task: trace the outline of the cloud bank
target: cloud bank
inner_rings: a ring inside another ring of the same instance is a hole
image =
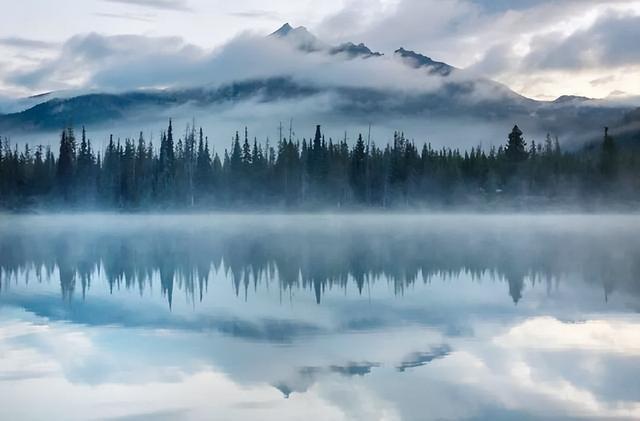
[[[77,89],[90,89],[98,91],[123,91],[142,88],[189,87],[204,85],[215,86],[240,80],[287,76],[322,86],[348,86],[390,89],[410,92],[435,90],[443,84],[442,78],[430,75],[428,71],[410,68],[392,55],[366,60],[330,54],[322,51],[313,53],[301,51],[285,40],[253,35],[248,33],[238,36],[221,48],[211,51],[187,43],[179,37],[152,37],[133,35],[107,36],[95,33],[74,37],[66,42],[57,56],[26,71],[16,73],[9,78],[9,82],[36,90]]]
[[[421,51],[455,66],[468,69],[503,82],[524,95],[542,99],[552,99],[564,94],[604,97],[614,90],[620,90],[635,94],[640,94],[640,79],[633,75],[640,73],[640,58],[635,47],[628,45],[638,38],[640,4],[637,0],[605,1],[598,0],[566,1],[522,0],[518,1],[454,0],[445,1],[431,0],[400,0],[396,2],[351,0],[340,12],[328,17],[319,25],[318,32],[324,37],[339,39],[354,38],[385,51],[400,46]],[[604,78],[612,75],[616,78],[596,86],[589,84],[591,80]]]
[[[179,11],[190,11],[192,10],[188,5],[186,0],[102,0],[106,2],[116,3],[154,9],[166,10]]]

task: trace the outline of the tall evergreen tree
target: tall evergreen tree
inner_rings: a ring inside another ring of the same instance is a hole
[[[521,162],[527,159],[528,155],[526,148],[526,143],[524,140],[522,132],[516,124],[512,130],[508,137],[508,141],[507,146],[505,152],[507,158],[510,162],[517,163]]]
[[[69,129],[67,129],[62,132],[60,142],[57,166],[57,180],[63,199],[68,202],[72,200],[72,196],[75,167],[75,140],[73,137],[73,132]]]
[[[360,134],[351,155],[351,162],[350,175],[351,185],[357,201],[361,203],[365,201],[366,197],[366,182],[367,158],[365,145],[361,134]]]
[[[601,158],[600,165],[602,173],[606,181],[612,181],[616,177],[618,170],[618,160],[616,146],[613,137],[610,136],[608,132],[608,127],[605,127],[604,133],[604,137],[602,145]]]

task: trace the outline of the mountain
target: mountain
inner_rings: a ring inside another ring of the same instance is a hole
[[[277,102],[277,100],[304,97],[316,94],[319,90],[295,84],[288,78],[269,78],[271,79],[240,81],[215,88],[197,88],[177,90],[156,90],[133,92],[118,94],[96,93],[67,98],[55,98],[20,112],[0,116],[0,128],[4,130],[57,130],[71,124],[96,124],[104,126],[141,116],[159,112],[188,104],[197,107],[203,108],[214,104],[236,103],[259,97],[260,102]]]
[[[301,26],[294,28],[289,23],[285,23],[283,26],[269,35],[270,37],[285,40],[295,45],[298,49],[309,52],[319,51],[324,49],[327,47],[322,43],[303,26]]]
[[[435,61],[428,57],[410,50],[406,50],[401,47],[395,51],[395,54],[400,57],[411,66],[417,68],[427,68],[430,72],[446,76],[450,75],[456,68],[443,62]]]
[[[288,22],[284,24],[278,29],[269,35],[275,37],[285,37],[289,35],[294,29]],[[306,29],[303,27],[299,27],[299,29]]]
[[[355,44],[352,42],[348,42],[335,46],[329,46],[319,40],[303,26],[294,28],[288,22],[268,36],[290,42],[302,51],[311,52],[325,51],[332,55],[340,54],[344,54],[350,58],[359,57],[365,58],[382,56],[383,54],[371,50],[364,43]]]
[[[355,44],[351,42],[347,42],[335,47],[330,48],[330,54],[346,54],[349,58],[359,57],[366,58],[375,57],[379,57],[383,55],[383,54],[379,52],[375,52],[370,49],[363,43]]]
[[[603,126],[616,126],[631,109],[581,97],[564,96],[554,101],[537,101],[518,94],[504,85],[489,79],[478,77],[465,71],[417,52],[399,48],[390,57],[371,50],[366,44],[349,42],[330,47],[301,26],[293,28],[288,22],[265,39],[290,43],[297,52],[291,57],[285,57],[297,68],[298,63],[308,59],[310,64],[297,74],[289,73],[291,66],[271,76],[239,78],[233,81],[216,85],[136,91],[119,93],[94,93],[75,96],[56,97],[54,93],[41,98],[42,102],[18,112],[0,115],[0,135],[34,131],[57,131],[69,124],[86,124],[108,128],[128,122],[134,126],[143,121],[163,121],[166,117],[223,116],[224,110],[233,110],[233,115],[251,119],[255,123],[262,119],[275,128],[273,121],[306,114],[309,120],[331,123],[344,129],[373,123],[395,128],[416,127],[422,132],[432,133],[438,126],[445,137],[457,132],[459,137],[475,145],[482,139],[502,139],[504,131],[516,123],[533,135],[541,137],[548,132],[567,137],[577,137],[589,133],[600,133]],[[384,73],[400,66],[403,76],[394,84],[378,83],[377,79],[367,84],[352,83],[366,77],[378,78],[383,81],[395,75]],[[329,78],[314,79],[308,74],[325,75],[324,63],[331,63]],[[255,115],[255,107],[270,107],[275,111]],[[479,124],[492,129],[480,134]],[[416,83],[431,86],[427,89],[415,88]],[[280,63],[278,57],[269,64]],[[320,112],[310,106],[315,103]]]
[[[577,104],[583,103],[587,101],[591,101],[594,99],[588,97],[572,95],[562,95],[554,100],[553,103],[558,104],[566,104],[570,103]]]

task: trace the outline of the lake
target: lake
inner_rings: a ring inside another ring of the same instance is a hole
[[[76,215],[0,215],[0,419],[103,419],[346,420],[513,419],[640,419],[640,215],[356,215],[230,215]]]

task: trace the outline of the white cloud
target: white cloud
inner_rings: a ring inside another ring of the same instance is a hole
[[[146,8],[165,10],[184,11],[192,11],[188,4],[187,0],[103,0],[103,1],[128,5]]]
[[[640,324],[623,320],[617,321],[591,320],[580,323],[564,323],[552,317],[540,317],[531,319],[513,327],[502,336],[494,338],[494,343],[501,346],[512,348],[529,348],[561,351],[562,350],[585,350],[626,354],[624,355],[640,356]]]
[[[386,2],[378,1],[363,8],[356,2],[349,2],[342,11],[326,19],[319,29],[327,36],[334,34],[339,38],[346,37],[365,41],[375,48],[385,51],[401,46],[415,49],[459,67],[469,67],[476,72],[490,76],[515,88],[518,92],[537,98],[554,98],[563,94],[572,94],[603,97],[605,88],[599,89],[584,83],[567,86],[566,82],[572,78],[576,69],[550,73],[527,64],[533,57],[557,53],[557,57],[573,61],[580,70],[590,67],[590,78],[605,77],[614,72],[623,76],[607,87],[607,93],[614,89],[640,93],[636,80],[630,77],[625,65],[640,64],[634,49],[624,48],[625,42],[636,38],[632,33],[638,27],[632,23],[640,14],[640,2],[636,0],[606,1],[591,0],[558,2],[537,0],[512,2],[492,2],[475,0],[427,1],[401,0],[385,8]],[[582,56],[586,43],[598,54]],[[385,13],[377,13],[378,18],[372,19],[368,11],[385,9]],[[531,83],[544,76],[549,82],[544,84]],[[344,25],[345,21],[354,21],[355,25]],[[553,40],[557,45],[555,49],[549,42]],[[567,52],[559,51],[560,46]]]
[[[274,29],[278,20],[305,25],[331,43],[346,41],[362,42],[389,55],[401,45],[460,67],[470,67],[476,72],[488,75],[515,88],[518,92],[538,98],[552,98],[564,94],[604,97],[614,90],[640,95],[635,66],[639,65],[636,49],[625,47],[625,39],[634,39],[635,21],[640,14],[640,0],[571,0],[560,2],[543,0],[496,1],[474,0],[422,0],[330,1],[320,4],[308,0],[295,3],[281,0],[270,3],[268,11],[257,0],[241,0],[228,5],[196,0],[92,0],[74,4],[54,22],[49,18],[60,9],[40,0],[26,0],[10,6],[4,13],[11,18],[0,29],[0,48],[11,60],[0,69],[0,91],[7,95],[39,93],[33,85],[34,79],[47,80],[48,89],[60,89],[90,83],[85,73],[101,73],[95,86],[107,85],[119,88],[132,88],[153,85],[147,81],[167,83],[169,76],[179,73],[189,83],[191,77],[201,81],[203,72],[193,60],[195,54],[206,55],[247,29],[263,35]],[[76,59],[73,51],[64,52],[74,40],[88,42],[92,31],[99,33],[113,44],[126,43],[103,57],[99,54]],[[54,73],[49,78],[37,74],[38,68],[51,65],[51,54],[36,51],[59,43],[68,38]],[[189,55],[170,41],[158,48],[143,40],[174,40],[179,33],[181,47],[192,49]],[[33,29],[33,40],[18,38],[22,25],[15,24],[28,21]],[[128,65],[134,77],[126,83],[117,76]],[[557,65],[572,60],[572,69],[548,69],[549,65]],[[590,85],[590,80],[607,78],[612,75],[617,77],[599,86]],[[257,69],[264,66],[264,56],[256,56]],[[148,60],[154,71],[144,69],[143,60]],[[141,38],[120,38],[125,32]],[[163,60],[165,53],[169,59],[176,52],[175,61]],[[585,43],[591,46],[589,54],[584,53]],[[19,44],[30,48],[16,50]],[[579,83],[573,79],[577,69]],[[197,13],[183,13],[186,9]]]
[[[323,52],[311,53],[301,52],[282,40],[247,34],[240,35],[221,48],[211,51],[186,43],[183,39],[176,37],[157,38],[132,35],[108,36],[92,33],[87,35],[73,37],[65,43],[59,55],[51,60],[46,60],[27,70],[15,73],[7,80],[17,86],[35,90],[76,89],[112,90],[128,90],[145,87],[176,87],[209,85],[214,86],[239,80],[263,78],[278,76],[289,76],[324,86],[352,86],[391,89],[410,92],[435,90],[442,85],[441,78],[429,75],[427,71],[410,68],[392,56],[386,56],[365,61],[361,59],[348,60],[341,56],[333,56]]]

